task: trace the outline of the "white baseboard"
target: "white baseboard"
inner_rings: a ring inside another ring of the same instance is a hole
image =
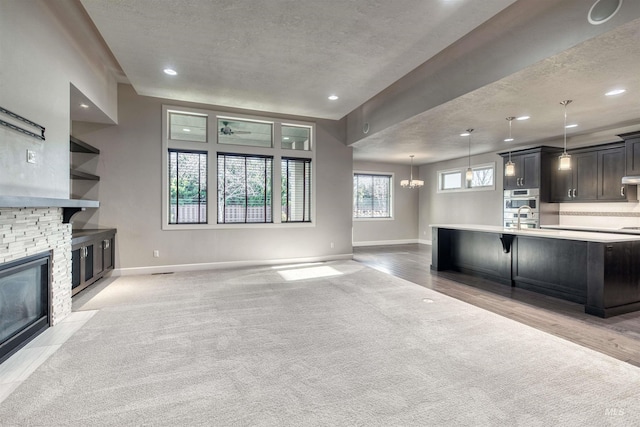
[[[353,254],[341,254],[335,255],[316,257],[264,260],[242,261],[217,262],[189,264],[154,266],[123,268],[117,268],[112,271],[111,276],[115,277],[122,276],[137,275],[160,274],[176,272],[210,270],[227,268],[272,265],[289,264],[313,262],[320,262],[340,260],[348,260],[353,258]]]
[[[353,247],[372,246],[391,245],[408,244],[412,244],[419,243],[418,239],[405,239],[403,240],[391,240],[377,241],[373,241],[353,242],[352,245]]]
[[[431,240],[427,240],[422,239],[418,240],[418,242],[419,244],[432,245],[432,241]]]

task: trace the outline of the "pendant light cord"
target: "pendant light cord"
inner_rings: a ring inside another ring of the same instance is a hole
[[[566,150],[567,130],[566,132],[567,126],[567,105],[573,101],[571,100],[566,100],[561,102],[561,103],[564,107],[564,153],[562,154],[567,154]]]

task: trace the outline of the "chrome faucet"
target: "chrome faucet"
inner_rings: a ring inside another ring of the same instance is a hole
[[[518,208],[517,215],[517,230],[521,230],[521,218],[520,214],[522,209],[524,208],[528,209],[530,213],[532,213],[532,209],[531,207],[527,205],[523,205]]]

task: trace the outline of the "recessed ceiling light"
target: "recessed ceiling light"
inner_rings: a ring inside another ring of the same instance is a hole
[[[81,103],[80,106],[81,108],[85,108],[85,109],[89,108],[89,105],[85,104],[86,103]]]
[[[336,100],[340,98],[336,95],[331,95],[327,98],[330,100]]]
[[[614,89],[616,90],[612,90],[604,94],[607,96],[613,96],[621,94],[627,91],[625,90],[627,89]]]
[[[282,138],[285,140],[289,140],[290,138],[286,136]]]
[[[192,129],[186,128],[181,129],[185,132],[190,132],[191,130]]]
[[[174,76],[178,74],[176,71],[170,68],[166,68],[163,70],[165,74],[172,76]]]
[[[526,116],[521,116],[516,118],[516,120],[520,121],[525,120],[527,120],[531,117],[529,116],[528,116],[524,115]]]
[[[464,132],[466,133],[461,133],[460,135],[461,137],[468,136],[471,134],[468,132]]]
[[[570,124],[565,126],[567,127],[565,128],[574,128],[578,126],[578,124]]]
[[[515,140],[512,138],[507,138],[503,140],[505,141],[503,142],[511,142]]]

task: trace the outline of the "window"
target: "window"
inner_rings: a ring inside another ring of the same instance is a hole
[[[274,118],[226,113],[204,109],[163,105],[162,112],[162,230],[230,229],[235,228],[281,228],[314,227],[315,217],[315,123],[293,120],[282,121]],[[208,188],[215,192],[209,198]]]
[[[281,193],[282,216],[282,222],[310,222],[311,194],[311,159],[303,159],[283,158],[281,164],[282,194]]]
[[[354,201],[353,208],[353,218],[392,218],[391,200],[392,176],[390,175],[354,173],[353,192]]]
[[[282,137],[281,146],[283,149],[302,150],[307,151],[311,149],[310,144],[311,140],[310,135],[312,130],[308,127],[287,125],[282,125]]]
[[[257,121],[241,120],[233,118],[218,118],[218,144],[224,144],[271,148],[273,136],[273,124],[264,122]]]
[[[169,224],[207,224],[207,153],[197,152],[174,150],[169,150]]]
[[[471,191],[478,191],[491,190],[495,188],[494,176],[495,168],[495,162],[489,164],[475,165],[471,167],[474,176],[470,182],[466,182],[466,175],[467,167],[443,171],[438,171],[438,192]]]
[[[473,167],[472,169],[473,173],[473,177],[471,187],[475,188],[480,187],[493,187],[494,183],[494,165],[483,165],[485,166]]]
[[[175,140],[202,142],[207,142],[207,116],[202,114],[175,112],[169,112],[170,139]]]
[[[462,189],[462,172],[458,170],[456,171],[444,172],[440,174],[439,182],[440,180],[439,186],[440,190],[445,190]]]
[[[218,223],[224,224],[233,223],[265,223],[272,222],[272,211],[271,207],[272,195],[272,157],[234,154],[225,154],[219,153],[217,165],[218,175]]]

